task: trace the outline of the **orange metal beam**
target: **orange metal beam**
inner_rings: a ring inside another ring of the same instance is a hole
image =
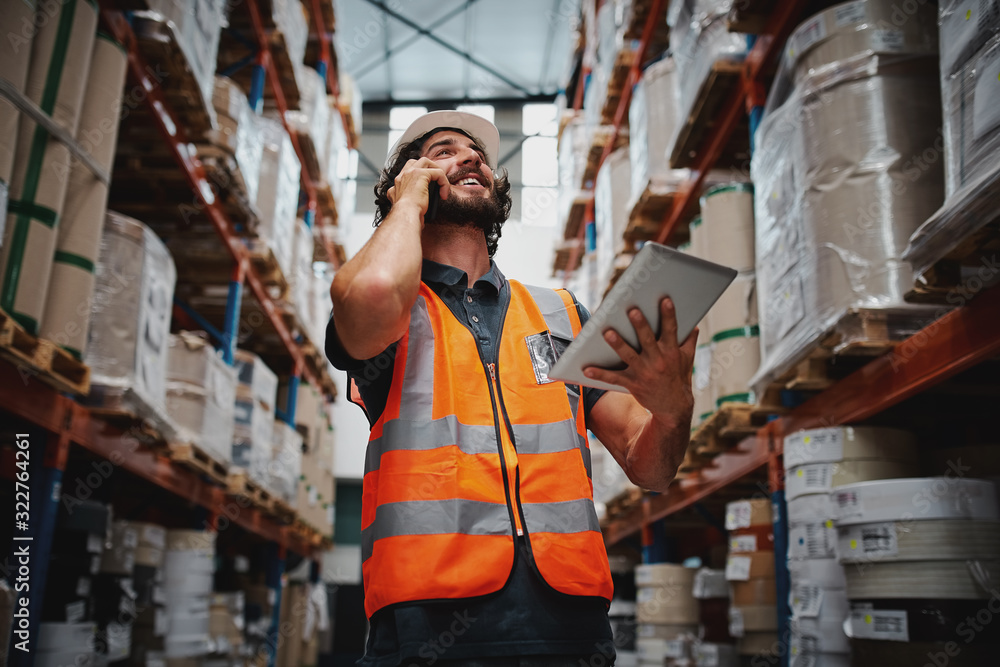
[[[198,158],[190,148],[191,144],[182,127],[175,119],[157,83],[149,77],[146,64],[138,52],[134,34],[121,12],[102,7],[102,16],[111,33],[127,50],[131,75],[146,92],[146,99],[157,126],[212,223],[219,234],[223,245],[229,250],[234,262],[249,265],[249,258],[246,246],[233,232],[233,228],[224,211],[216,201],[214,192]],[[254,295],[263,308],[294,362],[304,364],[303,354],[284,321],[279,310],[274,305],[253,269],[246,273],[246,281]],[[315,386],[320,385],[310,373],[306,376]]]

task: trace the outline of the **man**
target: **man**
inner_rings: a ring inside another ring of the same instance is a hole
[[[363,490],[362,554],[369,636],[363,665],[610,665],[615,657],[607,611],[612,589],[607,557],[593,506],[587,428],[592,430],[637,485],[663,491],[672,479],[687,447],[693,402],[690,380],[697,333],[678,346],[672,303],[662,302],[660,338],[637,310],[630,315],[642,347],[635,351],[613,330],[605,337],[627,365],[624,370],[587,369],[590,378],[621,384],[629,394],[565,385],[544,376],[550,335],[571,339],[589,315],[566,291],[526,287],[504,277],[491,259],[511,204],[506,176],[493,174],[500,136],[492,123],[470,113],[432,112],[414,121],[394,147],[377,189],[376,229],[368,243],[336,274],[331,290],[334,308],[327,335],[327,356],[355,381],[372,426]],[[441,188],[437,218],[425,220],[431,183]]]

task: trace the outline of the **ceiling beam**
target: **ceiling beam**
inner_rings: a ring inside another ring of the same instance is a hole
[[[387,63],[389,58],[398,54],[419,41],[423,36],[418,30],[414,34],[398,46],[387,49],[382,57],[376,59],[357,69],[350,73],[354,76],[355,80],[359,80],[372,70]],[[479,0],[466,0],[465,5],[456,9],[437,20],[425,29],[432,30],[446,23],[469,8],[473,4]],[[388,47],[388,40],[386,40],[386,46]],[[387,13],[383,12],[383,18]]]
[[[556,98],[556,94],[534,94],[524,97],[500,97],[472,99],[466,98],[440,98],[409,100],[364,100],[363,105],[363,113],[383,111],[399,106],[421,106],[426,107],[430,110],[445,109],[453,109],[459,105],[472,103],[492,106],[498,109],[503,108],[518,108],[528,103],[554,103]]]
[[[532,94],[527,89],[466,52],[450,44],[428,30],[420,26],[408,18],[391,9],[381,0],[365,0],[370,4],[380,9],[385,13],[425,36],[444,48],[460,56],[477,67],[498,79],[504,83],[527,96]]]

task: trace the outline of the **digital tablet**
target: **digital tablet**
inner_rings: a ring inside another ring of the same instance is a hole
[[[584,367],[625,368],[619,356],[603,337],[603,333],[610,328],[615,330],[634,348],[638,349],[638,337],[626,313],[633,307],[638,307],[659,336],[660,321],[659,304],[668,295],[674,303],[679,342],[683,342],[737,275],[736,270],[684,254],[666,246],[651,242],[644,245],[576,337],[560,356],[547,375],[551,379],[621,392],[626,391],[622,387],[588,378],[583,373]]]

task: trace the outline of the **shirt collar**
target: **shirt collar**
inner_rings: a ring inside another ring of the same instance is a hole
[[[425,282],[433,282],[456,288],[465,289],[467,282],[467,274],[462,270],[452,266],[435,262],[428,259],[423,259],[421,279]],[[491,258],[489,271],[475,281],[473,287],[498,293],[505,282],[505,277]]]

